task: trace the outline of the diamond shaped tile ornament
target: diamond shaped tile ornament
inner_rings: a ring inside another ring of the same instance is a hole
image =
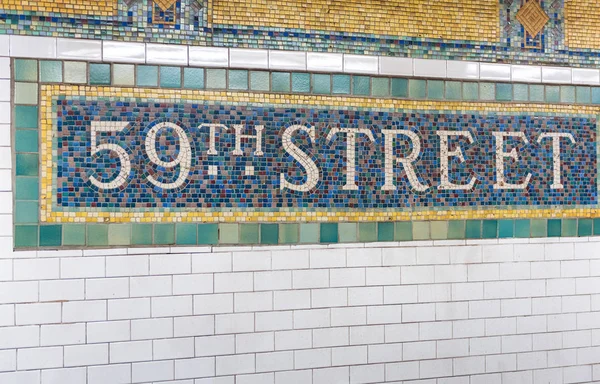
[[[542,31],[545,25],[549,20],[548,16],[542,8],[537,0],[528,0],[521,8],[516,15],[517,20],[522,24],[529,35],[534,38]]]
[[[123,2],[127,5],[128,9],[131,9],[136,2],[138,1],[136,0],[123,0]]]
[[[153,0],[155,4],[159,6],[163,11],[166,11],[172,7],[178,1],[176,0]]]

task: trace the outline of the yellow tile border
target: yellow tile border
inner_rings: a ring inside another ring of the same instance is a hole
[[[60,85],[41,85],[40,120],[41,134],[40,157],[41,167],[40,222],[65,223],[90,222],[102,223],[145,222],[227,222],[235,223],[258,222],[358,222],[393,221],[448,220],[524,218],[538,219],[545,218],[600,218],[600,208],[537,208],[509,209],[495,207],[485,208],[406,211],[352,210],[347,211],[317,210],[306,210],[271,212],[248,211],[242,212],[211,211],[199,209],[195,211],[113,212],[52,212],[52,189],[53,155],[52,151],[53,127],[52,99],[57,96],[76,97],[160,100],[164,102],[199,102],[203,101],[276,105],[301,105],[305,106],[411,110],[435,110],[439,111],[497,113],[543,113],[600,115],[600,106],[582,105],[446,101],[384,99],[361,97],[326,96],[295,94],[279,94],[221,91],[206,91]]]

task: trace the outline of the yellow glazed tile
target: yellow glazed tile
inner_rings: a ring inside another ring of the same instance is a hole
[[[41,1],[31,0],[2,0],[0,3],[0,9],[16,11],[25,11],[61,13],[67,14],[80,15],[109,16],[116,15],[118,0],[108,0],[104,1],[90,0],[45,0]]]

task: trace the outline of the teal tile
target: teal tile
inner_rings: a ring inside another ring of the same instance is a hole
[[[555,103],[560,102],[560,86],[545,86],[545,98],[546,102]]]
[[[444,98],[444,81],[438,80],[429,80],[427,81],[428,89],[428,98],[431,99],[440,100]]]
[[[391,83],[391,96],[395,97],[404,98],[408,97],[408,81],[407,79],[399,78],[392,78]]]
[[[16,105],[14,108],[15,127],[18,129],[20,128],[31,129],[38,129],[38,106],[32,106]]]
[[[350,94],[350,79],[351,79],[350,75],[333,75],[333,94]]]
[[[593,87],[592,90],[592,104],[600,104],[600,87]]]
[[[197,238],[197,231],[198,227],[197,224],[189,223],[176,223],[176,244],[181,245],[194,245],[198,243]]]
[[[184,84],[184,88],[189,89],[204,89],[204,68],[188,68],[183,68]]]
[[[134,223],[131,230],[132,232],[132,242],[131,240],[132,245],[151,245],[153,242],[153,224],[140,224]]]
[[[353,76],[353,85],[352,94],[362,96],[366,96],[370,95],[370,77],[368,76]]]
[[[15,183],[15,200],[37,200],[39,197],[39,183],[37,178],[29,177],[17,177]]]
[[[583,86],[580,86],[576,87],[576,97],[577,103],[590,104],[591,102],[591,87]]]
[[[131,245],[131,238],[132,224],[108,224],[108,245],[122,246]]]
[[[269,72],[263,71],[250,71],[250,89],[254,91],[270,91]]]
[[[39,231],[39,246],[43,247],[58,246],[62,246],[62,225],[43,225],[45,226],[40,226]]]
[[[338,243],[338,223],[321,223],[320,228],[320,243]]]
[[[36,60],[20,59],[16,59],[14,63],[15,81],[27,81],[38,82],[38,65]]]
[[[63,81],[63,74],[62,61],[40,61],[40,81],[44,83],[52,82],[55,83]]]
[[[465,100],[479,100],[479,87],[478,83],[466,82],[464,82],[462,88],[463,86],[463,92],[462,92],[464,101]]]
[[[413,232],[413,240],[430,240],[431,238],[430,230],[430,226],[429,222],[425,221],[415,221],[412,226]]]
[[[372,91],[372,96],[379,97],[388,97],[390,94],[390,78],[381,78],[375,77],[371,79]]]
[[[513,87],[514,97],[514,101],[528,101],[529,99],[529,86],[526,84],[514,84]]]
[[[465,221],[463,220],[453,220],[448,222],[448,239],[465,239],[466,237],[465,226]]]
[[[161,66],[160,69],[160,86],[166,88],[180,88],[182,80],[181,77],[181,68],[177,67]]]
[[[593,220],[593,235],[596,236],[600,235],[600,219],[598,218],[594,219]]]
[[[480,100],[489,101],[495,100],[495,84],[493,83],[480,83],[479,86],[479,98]]]
[[[104,224],[87,224],[87,246],[108,246],[108,225]]]
[[[64,62],[64,81],[67,83],[82,84],[86,84],[88,76],[87,75],[87,62]]]
[[[570,103],[575,103],[576,99],[575,87],[573,86],[561,86],[560,95],[560,100],[561,102]]]
[[[136,82],[137,86],[155,87],[158,86],[158,66],[137,65],[137,71]]]
[[[111,69],[110,64],[89,64],[89,76],[91,85],[111,85]]]
[[[431,239],[436,240],[444,240],[448,238],[448,222],[446,221],[431,221],[430,224],[431,235]]]
[[[38,130],[16,130],[15,135],[15,150],[18,152],[38,152]]]
[[[279,224],[279,244],[295,244],[299,242],[299,228],[300,228],[299,224],[291,223],[293,224]]]
[[[549,219],[547,222],[547,236],[550,237],[559,237],[561,236],[562,224],[560,219]]]
[[[536,102],[544,102],[545,100],[545,93],[544,86],[542,85],[529,85],[529,101]]]
[[[291,74],[287,72],[273,72],[271,80],[271,91],[276,92],[290,92],[291,87],[290,83],[291,81]]]
[[[350,243],[358,241],[357,231],[357,227],[358,227],[357,223],[338,223],[339,239],[339,243]]]
[[[481,220],[468,220],[466,221],[465,230],[465,235],[466,239],[480,239],[482,234],[481,232],[481,228],[482,224]]]
[[[29,154],[17,153],[15,157],[16,157],[16,176],[38,176],[38,154]]]
[[[499,101],[511,101],[512,99],[513,93],[512,84],[503,83],[499,83],[497,84],[496,85],[496,100]]]
[[[112,80],[114,85],[129,86],[133,86],[135,83],[135,66],[128,64],[113,64],[113,76]]]
[[[548,228],[547,224],[548,224],[546,219],[535,219],[530,221],[530,237],[546,237],[548,234]]]
[[[260,225],[260,244],[270,245],[274,245],[278,244],[279,236],[279,224],[268,224],[264,223]]]
[[[319,233],[320,229],[318,223],[301,223],[300,226],[300,243],[319,243]]]
[[[447,81],[445,84],[445,98],[449,100],[458,100],[462,99],[462,83],[458,81]]]
[[[239,224],[240,238],[240,244],[259,244],[259,224],[253,223],[249,224]]]
[[[311,87],[311,78],[310,74],[306,73],[292,73],[292,92],[306,93],[310,93]]]
[[[161,245],[175,245],[175,224],[154,224],[154,244]]]
[[[562,222],[562,227],[561,236],[566,237],[572,237],[577,236],[577,219],[563,219]]]
[[[376,223],[359,223],[359,236],[358,238],[360,242],[373,242],[377,241],[377,228]]]
[[[15,201],[15,208],[14,219],[15,223],[23,224],[24,223],[38,223],[39,219],[39,205],[38,201]]]
[[[203,245],[213,245],[218,244],[219,238],[219,229],[218,224],[198,224],[198,244]]]
[[[394,223],[392,222],[379,222],[381,223],[377,223],[377,241],[383,242],[387,242],[395,240],[394,239]]]
[[[427,84],[426,80],[410,79],[409,82],[409,97],[413,99],[424,99],[426,96],[427,90],[426,88]]]
[[[331,76],[324,74],[313,74],[313,93],[318,94],[331,94]]]
[[[514,227],[515,221],[510,219],[505,219],[507,220],[499,220],[498,223],[498,237],[501,238],[510,238],[514,237]]]
[[[395,234],[394,239],[397,241],[409,241],[413,240],[413,236],[412,222],[396,222],[395,225]]]
[[[482,225],[482,238],[487,239],[494,239],[498,237],[498,225],[497,220],[483,220]]]
[[[79,224],[63,224],[63,246],[81,246],[85,245],[86,235],[86,226]]]
[[[228,88],[234,90],[248,90],[249,85],[248,80],[248,70],[229,70],[228,75],[229,76],[228,83]]]
[[[239,228],[238,224],[219,224],[219,244],[237,244],[239,241]]]
[[[38,83],[14,83],[14,100],[15,104],[31,104],[35,105],[38,104]]]
[[[14,231],[14,243],[16,248],[31,247],[36,247],[38,244],[38,225],[16,225]]]
[[[206,89],[226,89],[226,69],[206,69]]]
[[[578,222],[578,236],[582,237],[583,236],[592,236],[593,230],[592,232],[593,224],[593,220],[591,219],[579,219]]]

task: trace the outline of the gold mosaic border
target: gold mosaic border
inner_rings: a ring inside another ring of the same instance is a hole
[[[277,94],[242,92],[182,90],[60,85],[41,85],[40,121],[41,133],[40,158],[41,164],[40,221],[58,223],[92,222],[105,223],[150,222],[229,222],[233,223],[254,222],[369,222],[392,221],[449,220],[518,218],[600,218],[600,208],[560,208],[539,209],[533,208],[515,209],[497,208],[458,210],[399,211],[395,212],[374,210],[330,211],[230,212],[220,212],[199,210],[191,212],[60,212],[52,211],[52,188],[53,154],[52,150],[53,124],[52,99],[57,96],[160,100],[167,103],[209,101],[213,102],[279,105],[297,105],[339,108],[359,108],[409,110],[433,110],[458,113],[469,112],[494,113],[535,113],[600,115],[600,106],[584,105],[445,101],[385,99],[364,97],[324,96],[296,94]]]
[[[62,13],[72,15],[107,16],[112,16],[117,14],[118,0],[48,0],[2,0],[0,3],[0,9],[23,12],[22,11],[44,12],[53,13]]]

